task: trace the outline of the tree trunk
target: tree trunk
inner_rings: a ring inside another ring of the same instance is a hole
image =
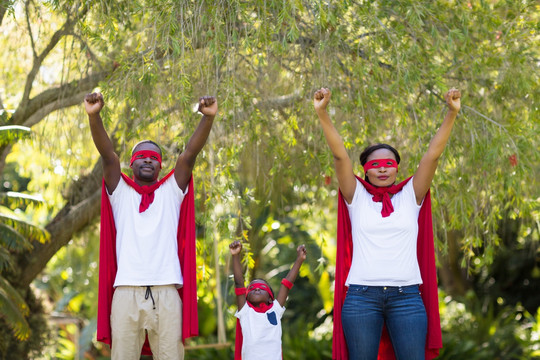
[[[462,257],[459,247],[459,235],[457,231],[448,231],[447,235],[448,251],[445,255],[439,252],[438,258],[441,265],[438,272],[441,285],[448,294],[452,296],[456,296],[460,297],[465,295],[466,291],[471,287],[466,277],[466,272],[461,268],[460,264]]]

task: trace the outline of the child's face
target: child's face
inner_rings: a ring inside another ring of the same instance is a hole
[[[270,289],[266,282],[262,280],[255,280],[250,283],[247,289],[247,296],[246,298],[250,303],[255,304],[265,303],[270,304],[272,300],[270,293]]]

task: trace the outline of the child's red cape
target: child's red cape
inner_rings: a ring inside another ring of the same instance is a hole
[[[442,346],[442,337],[440,323],[435,257],[432,222],[430,194],[429,190],[425,197],[419,214],[418,221],[419,228],[417,244],[417,256],[423,283],[420,288],[428,319],[428,327],[425,354],[425,359],[433,359],[439,355],[439,350]],[[347,290],[345,284],[351,264],[353,251],[350,219],[346,203],[340,191],[338,203],[337,246],[334,303],[333,354],[332,358],[336,360],[348,360],[348,352],[342,326],[341,312]],[[395,360],[393,348],[385,326],[381,339],[378,359],[389,360]],[[397,186],[403,185],[412,178],[408,178]]]
[[[193,179],[191,177],[188,190],[181,206],[177,233],[178,247],[178,252],[183,278],[183,287],[178,289],[179,295],[182,299],[182,340],[198,335],[197,289],[196,280],[196,235]],[[100,245],[97,330],[97,340],[111,345],[111,334],[110,319],[111,307],[114,290],[113,286],[117,270],[116,253],[116,232],[113,214],[105,184],[103,179],[102,184]],[[151,355],[147,340],[141,352],[146,355]],[[172,171],[164,179],[170,176]]]

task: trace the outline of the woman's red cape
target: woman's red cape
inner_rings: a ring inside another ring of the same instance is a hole
[[[178,252],[183,278],[183,287],[178,289],[179,295],[182,299],[182,340],[198,335],[197,287],[196,280],[196,239],[194,193],[193,179],[191,177],[188,190],[181,206],[177,234]],[[111,345],[111,334],[110,319],[111,307],[114,290],[113,285],[115,280],[117,268],[116,255],[116,231],[112,209],[108,196],[104,180],[102,182],[100,248],[98,299],[97,334],[97,340]],[[151,353],[147,340],[141,352],[145,355],[150,355]],[[161,183],[172,174],[174,170],[159,182]]]
[[[429,360],[437,357],[442,346],[442,337],[440,323],[434,242],[433,235],[430,192],[428,192],[425,197],[419,214],[418,221],[419,228],[417,244],[417,256],[423,283],[420,288],[428,319],[428,327],[425,354],[425,359]],[[332,358],[336,360],[348,360],[348,352],[342,326],[341,312],[347,289],[345,284],[351,264],[353,247],[352,242],[350,218],[345,200],[340,191],[338,203],[337,246],[335,283],[334,304],[333,353]],[[384,328],[380,343],[378,359],[389,360],[395,359],[393,348],[386,328]],[[412,178],[409,178],[396,186],[402,186]]]

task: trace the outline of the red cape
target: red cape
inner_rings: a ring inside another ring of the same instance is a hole
[[[428,327],[425,354],[425,359],[433,359],[439,355],[439,350],[442,346],[442,337],[440,324],[438,295],[432,222],[430,194],[429,190],[425,197],[419,214],[418,221],[419,228],[417,244],[417,256],[423,283],[420,288],[428,319]],[[352,243],[350,219],[346,203],[340,191],[338,203],[337,246],[335,282],[334,305],[333,352],[332,358],[338,360],[348,360],[348,352],[342,326],[341,313],[347,290],[345,284],[351,264],[353,247]],[[395,359],[393,348],[385,326],[381,339],[378,359],[391,360]],[[398,185],[408,182],[411,177]]]
[[[197,289],[196,278],[196,234],[193,177],[191,177],[187,193],[181,205],[177,234],[178,246],[178,252],[183,278],[183,287],[178,289],[179,294],[182,299],[182,340],[198,335]],[[108,196],[104,179],[102,185],[100,245],[97,330],[97,340],[111,345],[111,338],[110,315],[114,289],[113,285],[115,280],[117,268],[116,255],[116,231],[112,209]],[[141,352],[146,355],[151,354],[147,341]]]

